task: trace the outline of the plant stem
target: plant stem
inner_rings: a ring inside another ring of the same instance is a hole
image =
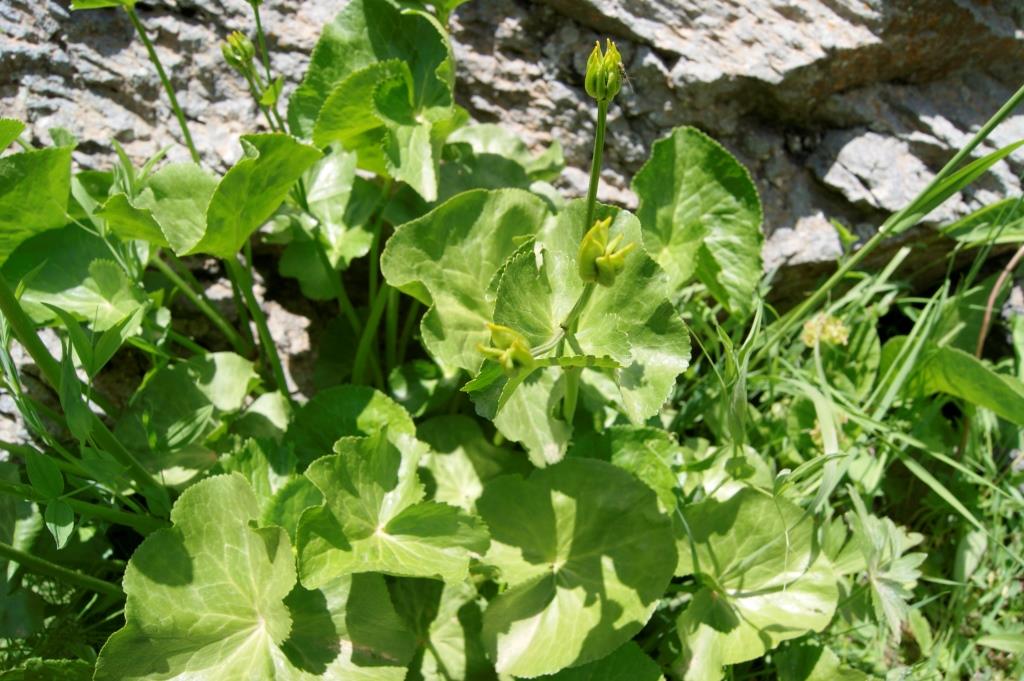
[[[268,83],[273,83],[273,78],[271,72],[269,60],[269,54],[267,50],[264,30],[262,26],[260,11],[259,7],[260,3],[255,0],[250,0],[250,4],[253,10],[262,62],[267,76]]]
[[[133,7],[125,5],[125,10],[147,51],[150,60],[154,65],[163,86],[168,96],[172,108],[180,126],[185,142],[195,163],[199,164],[201,160],[195,146],[184,114],[179,104],[173,87],[167,75],[151,41],[148,36],[145,29]]]
[[[208,301],[202,294],[195,291],[166,263],[158,256],[152,259],[152,264],[196,306],[227,339],[235,350],[241,355],[248,356],[253,350],[238,333]]]
[[[337,271],[331,263],[324,246],[318,238],[314,238],[315,248],[318,258],[326,276],[333,286],[340,313],[347,319],[354,333],[358,336],[362,331],[362,323],[357,314],[346,291],[341,273]]]
[[[589,188],[588,187],[586,218],[584,225],[584,231],[590,228],[593,223],[596,204],[596,199],[602,165],[603,151],[605,136],[607,113],[610,101],[598,101],[598,116],[592,160]]]
[[[385,324],[386,328],[385,335],[385,355],[388,370],[393,370],[397,364],[398,325],[399,307],[399,291],[389,286],[387,289],[387,298]]]
[[[403,323],[399,344],[397,363],[402,364],[405,360],[409,343],[411,339],[417,318],[420,310],[421,304],[418,299],[412,299],[410,306],[406,313],[406,317]]]
[[[48,577],[88,590],[117,599],[124,599],[124,593],[117,585],[71,570],[21,551],[8,544],[0,542],[0,557],[16,562],[29,572]]]
[[[256,325],[262,349],[270,365],[277,387],[287,399],[291,401],[290,393],[280,357],[268,327],[266,318],[253,292],[251,243],[247,242],[244,249],[247,268],[243,268],[235,258],[229,258],[224,261],[229,271],[233,272],[250,313]]]
[[[142,534],[148,534],[158,529],[169,526],[166,522],[151,516],[125,512],[117,509],[72,498],[61,499],[80,515],[102,519],[111,523],[134,528]],[[48,500],[45,495],[41,494],[31,486],[0,480],[0,492],[21,498],[28,501],[43,503]]]
[[[15,337],[22,345],[42,372],[45,379],[53,389],[59,392],[61,377],[60,366],[39,338],[32,322],[22,309],[4,277],[0,274],[0,311],[7,320]],[[117,459],[120,463],[128,468],[133,479],[141,492],[149,491],[156,495],[156,499],[169,509],[166,491],[124,446],[95,414],[91,416],[91,434],[97,445]]]
[[[370,349],[376,336],[376,331],[383,313],[387,299],[387,295],[378,295],[375,299],[365,326],[359,340],[353,366],[353,383],[360,384],[365,381],[365,369]]]

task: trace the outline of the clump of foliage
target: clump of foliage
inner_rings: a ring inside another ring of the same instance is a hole
[[[692,127],[668,131],[632,182],[640,203],[636,213],[596,202],[608,112],[624,81],[621,57],[613,42],[593,48],[583,85],[597,109],[589,195],[568,201],[551,184],[563,166],[557,143],[537,156],[501,126],[474,123],[454,99],[454,59],[444,26],[457,1],[425,5],[353,0],[324,30],[305,76],[281,111],[282,82],[272,71],[255,0],[256,42],[237,32],[223,46],[225,62],[246,81],[270,131],[241,137],[242,157],[222,175],[203,165],[132,0],[74,0],[74,9],[123,8],[149,49],[194,160],[167,164],[161,154],[137,169],[123,153],[112,171],[72,171],[73,137],[58,129],[43,149],[24,142],[21,122],[0,119],[0,366],[33,442],[0,444],[0,657],[3,679],[553,679],[630,680],[945,678],[1020,678],[1022,651],[1020,493],[1024,414],[1024,321],[1017,317],[1004,348],[981,352],[1007,274],[991,278],[984,263],[995,245],[1021,242],[1019,200],[1009,199],[945,229],[965,249],[979,249],[973,267],[921,298],[896,276],[911,247],[902,247],[880,273],[856,268],[884,240],[901,235],[1020,144],[970,157],[1024,94],[1018,93],[913,203],[894,215],[801,304],[781,314],[765,303],[771,284],[761,273],[761,202],[747,171],[720,145]],[[332,319],[320,337],[316,394],[297,400],[255,290],[254,245]],[[213,257],[232,284],[240,324],[211,303],[180,257]],[[123,405],[102,390],[105,367],[128,354],[145,365],[136,389]],[[25,385],[11,355],[14,340],[24,347],[60,403],[55,410]],[[211,321],[216,338],[194,339],[175,327],[171,303],[180,295]],[[41,327],[56,329],[59,354],[41,341]]]

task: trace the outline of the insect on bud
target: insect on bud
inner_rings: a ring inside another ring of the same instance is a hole
[[[497,362],[506,374],[510,376],[521,368],[530,368],[536,363],[526,339],[516,331],[506,326],[488,323],[487,327],[491,334],[491,340],[493,346],[478,345],[478,351]]]
[[[635,248],[635,242],[619,248],[624,237],[620,234],[609,242],[609,230],[612,218],[608,217],[595,223],[582,239],[578,254],[578,271],[584,282],[600,284],[604,286],[612,286],[618,273],[624,269],[626,255]]]
[[[255,56],[255,49],[253,44],[249,38],[239,31],[233,31],[227,38],[226,42],[222,43],[221,50],[225,60],[231,67],[238,71],[243,73],[249,69]]]
[[[621,56],[614,43],[609,38],[606,43],[606,48],[603,53],[598,41],[588,59],[585,80],[585,87],[587,94],[600,102],[607,102],[612,100],[621,88],[623,70]]]

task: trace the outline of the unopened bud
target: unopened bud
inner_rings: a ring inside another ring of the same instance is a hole
[[[582,240],[577,257],[579,275],[584,282],[592,283],[596,282],[604,286],[612,286],[618,273],[624,269],[626,255],[635,248],[635,242],[619,248],[624,237],[620,234],[609,242],[610,217],[595,222]]]
[[[253,44],[249,38],[239,31],[235,31],[228,35],[226,42],[222,43],[221,48],[225,61],[233,68],[240,72],[246,72],[250,67],[255,55],[255,49]]]
[[[600,102],[607,102],[613,99],[620,89],[622,80],[622,65],[621,56],[613,42],[609,39],[606,43],[606,48],[603,54],[599,42],[595,46],[588,59],[585,81],[585,87],[587,94]]]
[[[506,326],[488,323],[487,327],[491,333],[491,341],[493,346],[478,345],[478,351],[497,362],[508,376],[523,368],[530,368],[536,363],[526,339],[516,331]]]

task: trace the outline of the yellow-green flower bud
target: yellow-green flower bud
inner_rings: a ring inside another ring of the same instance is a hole
[[[239,31],[235,31],[228,35],[226,42],[221,45],[222,54],[226,62],[237,71],[244,72],[249,69],[255,56],[255,47],[249,38]]]
[[[514,330],[506,326],[488,323],[487,327],[491,333],[492,346],[477,345],[478,351],[497,362],[507,375],[512,375],[522,368],[530,368],[534,366],[535,361],[528,343],[524,337]]]
[[[801,340],[808,347],[813,347],[819,343],[831,345],[847,345],[849,337],[849,329],[839,318],[823,313],[819,313],[806,321],[801,334]]]
[[[589,283],[596,283],[606,286],[612,286],[618,273],[624,269],[626,255],[635,248],[635,242],[619,248],[624,237],[620,234],[608,242],[611,217],[594,222],[595,223],[582,239],[578,255],[578,271],[582,280]]]
[[[585,87],[587,94],[599,101],[607,102],[614,98],[621,88],[623,70],[621,56],[613,42],[609,39],[606,43],[606,49],[602,52],[599,41],[595,46],[588,59],[587,68],[585,76]]]

